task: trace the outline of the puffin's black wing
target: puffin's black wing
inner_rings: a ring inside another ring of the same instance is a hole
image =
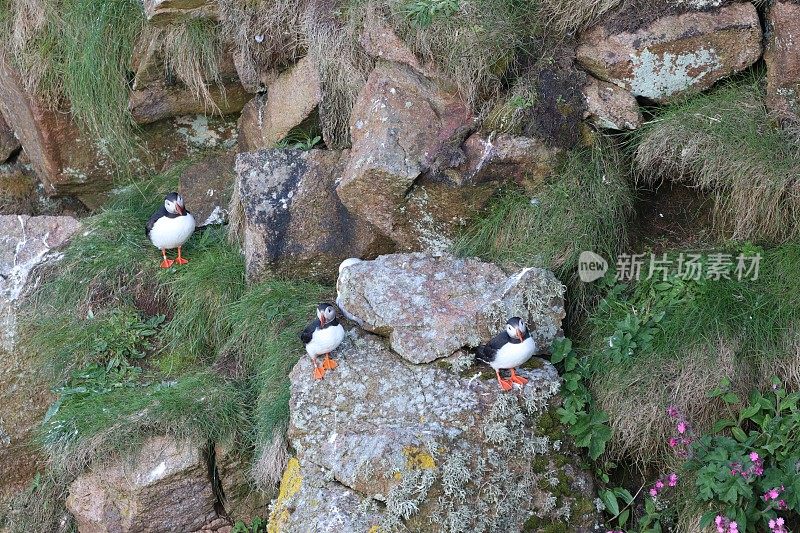
[[[146,229],[145,233],[148,238],[151,231],[156,222],[162,217],[167,215],[168,213],[164,207],[162,206],[159,210],[154,213],[149,219],[146,225]]]
[[[504,331],[499,333],[494,337],[485,345],[481,345],[476,348],[476,359],[487,364],[495,360],[497,351],[509,341],[508,335]]]
[[[308,344],[312,339],[313,333],[319,328],[320,324],[320,319],[316,318],[307,325],[305,329],[301,332],[299,336],[304,344]]]

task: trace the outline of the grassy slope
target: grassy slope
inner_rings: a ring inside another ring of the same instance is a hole
[[[175,187],[180,166],[169,173],[121,192],[103,212],[85,220],[87,230],[72,242],[55,272],[33,295],[23,325],[22,348],[37,358],[60,397],[42,428],[41,443],[51,459],[51,475],[62,487],[87,464],[135,444],[149,434],[171,434],[215,441],[236,441],[239,449],[259,454],[286,425],[288,414],[288,372],[302,352],[295,334],[304,326],[314,305],[331,291],[317,284],[276,280],[246,286],[242,255],[225,240],[224,229],[210,229],[195,235],[183,250],[191,260],[188,266],[162,271],[158,266],[158,253],[146,239],[143,229],[147,217],[158,207],[164,194]],[[156,334],[118,335],[122,332],[145,331],[152,315],[167,315],[165,324],[153,326]],[[41,513],[42,501],[28,503],[34,514]],[[46,513],[34,526],[47,528],[43,520],[58,518]],[[267,489],[269,480],[257,480]],[[145,358],[130,355],[140,351]]]
[[[635,162],[640,180],[651,184],[663,179],[679,180],[708,191],[716,196],[716,223],[723,237],[744,240],[782,241],[800,236],[800,205],[796,191],[797,176],[800,171],[800,147],[790,134],[778,128],[771,119],[763,102],[762,75],[748,74],[742,79],[727,83],[716,89],[669,106],[662,110],[635,135]]]

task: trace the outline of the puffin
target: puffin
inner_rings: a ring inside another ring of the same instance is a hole
[[[185,208],[183,197],[176,192],[171,192],[165,197],[163,206],[151,216],[146,225],[146,235],[154,245],[161,250],[163,259],[160,264],[161,268],[169,268],[176,262],[180,265],[186,264],[189,260],[181,256],[181,247],[187,241],[194,231],[196,223],[192,214]],[[178,249],[177,259],[172,260],[166,258],[166,249]]]
[[[512,317],[507,321],[504,330],[491,339],[489,343],[477,346],[475,358],[495,369],[500,388],[504,391],[512,390],[513,382],[522,385],[528,383],[527,379],[516,374],[515,369],[529,360],[536,351],[536,343],[530,335],[524,320],[519,317]],[[510,369],[511,374],[509,379],[501,378],[500,369]]]
[[[300,334],[300,338],[304,344],[306,351],[311,358],[314,366],[313,379],[318,380],[323,379],[326,371],[335,369],[338,365],[334,360],[330,359],[330,353],[338,347],[344,339],[345,333],[343,326],[339,323],[335,306],[324,302],[318,305],[316,310],[317,318],[310,322]],[[323,362],[318,367],[317,358],[320,354],[325,356]]]

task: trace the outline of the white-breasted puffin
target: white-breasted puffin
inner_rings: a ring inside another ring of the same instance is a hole
[[[154,245],[161,250],[163,259],[160,268],[169,268],[176,262],[180,265],[188,263],[188,259],[181,257],[181,246],[187,241],[194,231],[196,222],[192,214],[185,208],[183,198],[176,192],[172,192],[165,197],[163,206],[151,216],[146,225],[146,235]],[[178,249],[177,257],[174,261],[166,258],[166,249]]]
[[[498,382],[502,390],[507,391],[512,389],[513,383],[523,385],[527,383],[527,379],[516,374],[515,369],[529,360],[536,351],[536,345],[534,339],[530,336],[525,321],[519,317],[512,317],[507,321],[505,329],[492,338],[488,344],[480,345],[476,348],[476,360],[485,363],[495,369]],[[510,379],[503,379],[500,374],[500,369],[511,369]]]
[[[314,366],[313,377],[318,380],[323,378],[327,370],[331,370],[337,368],[337,363],[330,358],[330,353],[338,347],[344,339],[345,333],[343,326],[338,322],[335,306],[328,303],[320,303],[316,309],[317,318],[310,322],[306,328],[300,333],[300,338],[303,342]],[[318,367],[317,360],[318,355],[325,355],[323,362]]]

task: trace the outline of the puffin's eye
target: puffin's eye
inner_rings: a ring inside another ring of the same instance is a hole
[[[326,311],[328,314],[332,314],[333,313],[333,309],[332,307],[328,307],[326,310]]]
[[[526,325],[524,320],[520,319],[519,323],[520,327],[520,329],[525,329]]]

